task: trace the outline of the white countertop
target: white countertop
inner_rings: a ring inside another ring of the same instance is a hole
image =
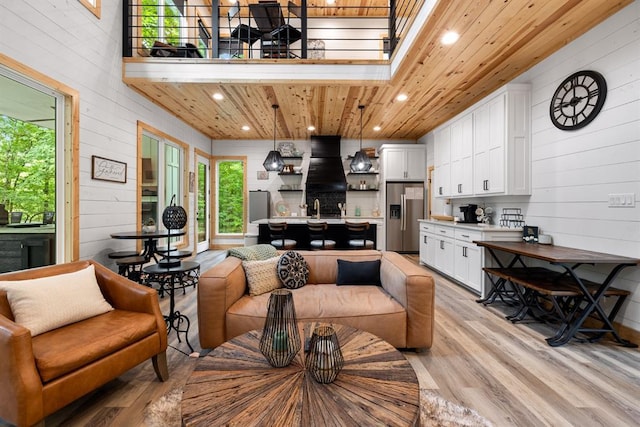
[[[355,216],[346,216],[339,218],[320,218],[320,221],[324,221],[330,224],[344,224],[346,220],[354,222],[359,222],[357,221],[381,224],[384,222],[384,218],[379,216],[377,217]],[[270,219],[265,218],[253,221],[252,224],[266,224],[271,220],[278,220],[285,221],[290,224],[305,224],[309,221],[316,221],[316,217],[304,216],[277,216]]]
[[[522,231],[522,227],[516,227],[512,228],[499,226],[497,225],[479,224],[463,223],[451,221],[432,220],[426,219],[419,219],[418,221],[437,225],[441,225],[451,227],[462,229],[482,231],[493,232],[497,232]]]

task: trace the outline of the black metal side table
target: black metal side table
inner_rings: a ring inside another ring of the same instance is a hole
[[[188,333],[190,326],[190,321],[188,317],[175,309],[175,290],[180,289],[184,287],[183,280],[189,277],[191,281],[194,276],[199,276],[200,263],[191,261],[186,261],[168,268],[161,265],[155,264],[144,267],[143,270],[148,276],[148,284],[154,283],[158,283],[160,287],[160,293],[168,293],[170,300],[170,305],[169,314],[164,316],[167,324],[167,332],[169,333],[175,329],[179,342],[183,342],[180,337],[181,332],[185,334],[185,341],[191,351],[195,351],[188,340]],[[185,323],[184,327],[181,325]]]

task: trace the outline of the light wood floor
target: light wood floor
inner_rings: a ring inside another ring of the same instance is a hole
[[[611,343],[585,344],[574,342],[559,348],[549,347],[543,339],[552,333],[548,327],[535,324],[513,324],[503,318],[506,308],[485,307],[475,302],[476,296],[434,273],[437,283],[435,340],[432,349],[421,353],[404,352],[417,373],[422,387],[435,390],[446,399],[475,409],[499,426],[637,426],[640,419],[640,350],[619,347]],[[169,335],[170,344],[180,350],[168,349],[170,381],[163,383],[157,381],[150,362],[142,364],[98,390],[47,418],[46,426],[143,426],[142,416],[145,406],[170,390],[183,385],[198,359],[183,354],[189,352],[186,345],[177,343],[174,332]],[[190,340],[198,351],[195,290],[191,289],[178,297],[178,309],[192,319]],[[212,251],[198,256],[203,270],[221,259],[221,252]],[[162,310],[166,311],[168,302],[162,299]]]

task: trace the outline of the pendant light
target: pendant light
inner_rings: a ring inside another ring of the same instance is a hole
[[[365,107],[364,105],[359,105],[358,107],[360,111],[360,138],[359,151],[355,155],[350,164],[350,168],[352,172],[365,172],[369,171],[372,166],[371,160],[366,152],[362,150],[362,141],[363,111]]]
[[[266,171],[274,171],[281,172],[285,164],[280,152],[276,150],[276,131],[277,109],[280,107],[275,103],[272,107],[274,111],[274,121],[273,146],[273,150],[269,152],[263,164]]]

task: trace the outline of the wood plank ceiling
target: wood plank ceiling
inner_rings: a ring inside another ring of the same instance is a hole
[[[358,82],[352,83],[324,81],[299,83],[287,81],[279,83],[191,83],[137,79],[125,80],[130,86],[213,139],[273,139],[273,103],[279,104],[277,123],[278,140],[309,138],[308,125],[316,126],[315,134],[341,135],[345,138],[358,138],[360,131],[358,104],[364,104],[363,139],[416,139],[475,103],[629,4],[632,0],[485,0],[465,1],[439,0],[422,26],[417,38],[392,79],[387,82]],[[460,33],[460,40],[452,46],[443,46],[440,42],[441,34],[450,29]],[[215,91],[225,94],[224,102],[214,102],[211,97]],[[401,91],[410,97],[406,102],[399,102],[394,99]],[[382,128],[378,133],[371,130],[376,124]],[[241,130],[242,125],[250,125],[250,131]],[[300,62],[306,60],[278,60]]]

